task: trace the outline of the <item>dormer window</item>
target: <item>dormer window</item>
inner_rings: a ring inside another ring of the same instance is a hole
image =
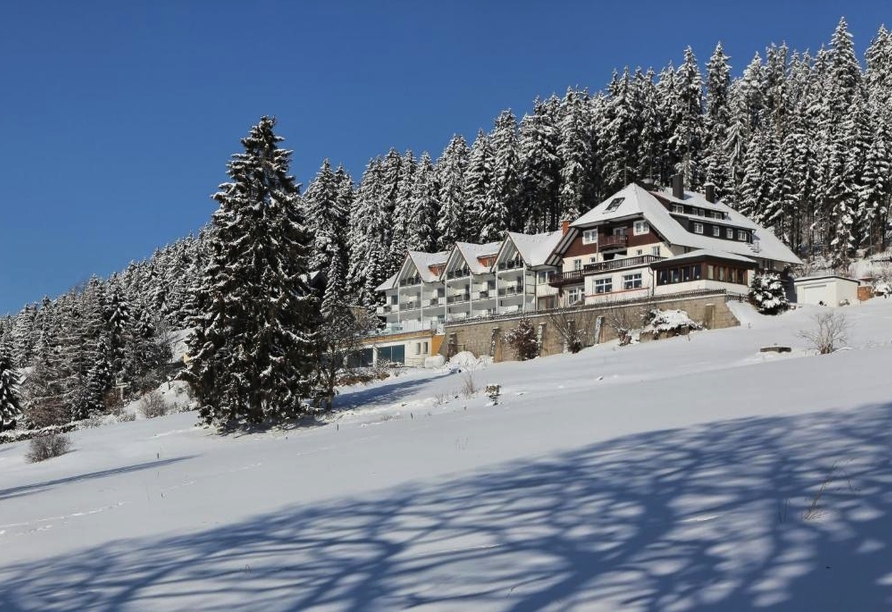
[[[720,220],[724,218],[724,216],[722,212],[713,212],[713,218],[718,219]]]
[[[721,228],[717,226],[713,226],[712,230],[713,232],[713,236],[716,237],[720,237],[721,233]]]
[[[624,197],[617,197],[612,200],[605,211],[605,213],[613,212],[613,211],[617,210],[624,200]]]
[[[748,241],[748,236],[746,231],[744,230],[739,230],[738,233],[738,240],[741,241]]]
[[[699,234],[703,234],[704,230],[704,227],[702,223],[694,223],[693,225],[693,229],[694,233]]]
[[[596,244],[598,241],[598,232],[597,228],[593,229],[583,230],[583,244]]]
[[[734,236],[734,230],[731,228],[726,228],[726,235],[727,239],[733,240]]]
[[[677,204],[673,204],[672,207],[672,212],[675,213],[683,214],[684,213],[684,209],[683,205]]]

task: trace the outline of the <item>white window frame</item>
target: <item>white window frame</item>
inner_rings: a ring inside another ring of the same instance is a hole
[[[635,273],[632,273],[623,275],[622,280],[624,290],[629,290],[638,289],[643,287],[643,275],[640,271]]]
[[[597,244],[598,240],[598,228],[588,229],[583,231],[583,237],[582,241],[584,245],[593,244]]]
[[[633,232],[634,236],[642,235],[646,234],[650,232],[650,228],[649,223],[645,220],[634,221]]]
[[[659,257],[660,255],[661,257],[661,248],[658,244],[657,246],[653,246],[651,249],[651,255]]]
[[[732,239],[733,241],[734,236],[734,232],[733,228],[726,228],[726,238],[728,239]]]
[[[628,234],[628,228],[626,227],[615,227],[612,231],[612,235],[615,236],[627,236]]]
[[[612,275],[607,277],[595,278],[593,281],[593,289],[594,294],[604,294],[612,292],[612,283],[613,279]]]
[[[568,304],[571,305],[577,302],[584,300],[585,295],[583,287],[573,287],[568,290]]]
[[[720,237],[721,235],[721,228],[718,226],[713,226],[713,237]]]
[[[699,234],[703,234],[704,232],[704,227],[702,223],[697,223],[696,221],[693,225],[693,229],[694,233]]]
[[[714,211],[713,214],[713,218],[721,220],[722,219],[724,219],[724,215],[722,212]]]
[[[582,261],[579,257],[573,261],[573,269],[574,271],[578,271],[582,270]]]
[[[747,232],[744,230],[738,230],[738,240],[741,241],[747,241],[748,239]]]
[[[673,213],[677,213],[684,214],[684,206],[679,204],[673,204],[672,207],[672,211]]]

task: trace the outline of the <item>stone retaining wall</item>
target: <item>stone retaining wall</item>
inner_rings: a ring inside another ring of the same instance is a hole
[[[640,321],[643,311],[655,308],[686,311],[690,318],[701,323],[708,329],[718,329],[736,326],[740,324],[727,305],[728,296],[722,291],[710,295],[680,296],[649,299],[617,304],[584,306],[576,309],[543,313],[532,313],[526,316],[537,331],[541,346],[540,355],[545,356],[565,352],[564,340],[556,328],[570,321],[584,334],[584,344],[588,346],[616,339],[616,333],[608,321],[623,317],[627,320]],[[518,315],[468,322],[447,324],[445,328],[445,338],[438,351],[447,359],[459,351],[471,351],[475,356],[490,355],[495,361],[514,360],[513,350],[503,339],[504,333],[516,326],[522,316]]]

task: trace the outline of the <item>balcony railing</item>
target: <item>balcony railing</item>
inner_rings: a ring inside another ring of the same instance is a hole
[[[401,279],[398,286],[402,287],[420,285],[422,281],[420,277],[410,277],[412,278]]]
[[[512,261],[502,262],[498,264],[498,271],[517,269],[523,267],[523,261],[513,260]]]
[[[602,251],[616,249],[621,249],[626,248],[628,241],[628,235],[612,235],[599,238],[598,247],[598,252]]]
[[[631,257],[614,259],[612,260],[585,265],[582,270],[576,270],[560,273],[556,273],[553,278],[549,281],[549,285],[554,286],[561,286],[577,282],[581,282],[585,276],[602,272],[643,266],[666,258],[653,255],[642,255]]]
[[[508,296],[515,295],[523,293],[523,285],[508,285],[510,286],[500,287],[498,291],[498,296]]]
[[[470,298],[470,294],[460,294],[447,297],[447,304],[453,304],[467,302]]]
[[[473,293],[472,296],[474,300],[481,299],[490,299],[494,296],[490,290],[482,290]]]
[[[470,276],[470,270],[466,268],[461,269],[449,271],[446,276],[447,279],[464,278]]]

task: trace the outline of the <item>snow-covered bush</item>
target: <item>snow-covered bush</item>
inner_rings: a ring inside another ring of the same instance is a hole
[[[164,416],[169,413],[169,408],[162,393],[157,388],[147,393],[141,398],[139,408],[145,418],[149,419]]]
[[[523,317],[515,327],[509,330],[503,335],[506,342],[514,351],[517,358],[521,361],[536,358],[539,353],[539,348],[536,331],[529,319]]]
[[[687,334],[689,331],[702,329],[702,325],[689,317],[688,313],[682,310],[669,310],[653,309],[648,311],[645,317],[646,324],[641,333],[642,335],[647,334],[652,335],[655,340],[662,336],[670,337],[678,335]]]
[[[844,314],[832,311],[828,311],[817,314],[813,318],[815,325],[813,329],[800,331],[798,335],[809,342],[814,349],[820,354],[830,354],[846,343],[849,324]]]
[[[879,280],[874,283],[873,290],[874,294],[878,296],[887,296],[892,294],[892,285],[889,281],[883,280]]]
[[[779,275],[775,273],[756,274],[753,280],[749,294],[749,300],[761,314],[774,315],[784,312],[789,309],[789,304],[784,287]]]
[[[65,454],[71,449],[71,440],[65,433],[47,433],[45,434],[36,436],[31,439],[26,457],[29,462],[33,463],[42,461]]]

